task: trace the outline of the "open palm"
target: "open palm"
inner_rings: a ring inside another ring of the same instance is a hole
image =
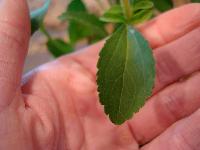
[[[44,65],[32,71],[21,79],[23,65],[28,45],[30,31],[29,30],[29,22],[27,6],[24,0],[12,1],[14,0],[2,0],[0,3],[0,101],[0,150],[106,150],[198,150],[200,146],[200,78],[200,4],[192,4],[181,7],[162,15],[140,27],[139,28],[151,44],[154,49],[154,54],[156,61],[156,69],[157,73],[155,86],[153,95],[142,109],[131,120],[120,126],[113,125],[103,111],[103,107],[99,104],[95,80],[96,66],[99,50],[103,47],[103,42],[101,42],[71,55],[62,57],[55,61]]]

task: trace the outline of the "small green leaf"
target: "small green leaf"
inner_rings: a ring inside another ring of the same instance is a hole
[[[60,39],[49,39],[47,43],[48,50],[56,57],[59,57],[65,54],[66,54],[70,53],[74,51],[73,47],[71,45]]]
[[[105,13],[100,19],[105,22],[120,23],[133,22],[135,24],[142,23],[142,22],[147,20],[151,18],[153,14],[153,13],[152,9],[154,5],[151,1],[147,0],[137,0],[132,3],[133,16],[131,20],[131,21],[125,19],[122,8],[120,5],[115,5],[113,6],[107,11]]]
[[[154,5],[159,11],[163,12],[169,10],[173,8],[173,4],[172,0],[151,0],[154,4]]]
[[[70,42],[73,44],[80,40],[84,38],[92,35],[93,33],[88,27],[80,24],[74,21],[69,21],[68,31],[69,33]]]
[[[102,22],[94,15],[83,12],[66,12],[62,14],[59,18],[64,21],[66,20],[69,21],[73,21],[78,23],[85,27],[89,28],[91,33],[91,34],[96,35],[103,38],[107,35],[107,31],[106,33],[104,26],[104,23]]]
[[[148,0],[137,0],[133,2],[133,11],[135,12],[139,10],[150,9],[152,9],[154,6],[153,2],[152,2]]]
[[[80,24],[74,21],[69,21],[68,30],[69,34],[70,42],[73,44],[82,39],[86,37],[91,35],[90,29],[87,28],[87,27]],[[69,4],[66,11],[69,12],[87,12],[87,11],[86,7],[82,1],[83,0],[72,0]]]
[[[71,44],[75,44],[78,41],[84,38],[88,38],[90,43],[91,42],[104,38],[107,34],[104,28],[104,23],[99,20],[96,16],[88,13],[86,8],[82,0],[72,0],[67,9],[65,13],[62,14],[61,20],[67,21],[69,25],[68,28],[69,35],[70,41]]]
[[[124,14],[123,16],[123,11],[120,5],[116,5],[112,6],[109,10],[107,10],[104,14],[100,19],[100,20],[105,22],[120,23],[124,23],[125,21]]]
[[[48,9],[51,2],[51,0],[46,0],[46,1],[42,7],[32,12],[31,13],[31,17],[30,15],[31,21],[31,34],[32,34],[39,29],[41,24],[42,24],[44,17]]]
[[[67,10],[68,12],[72,12],[81,11],[86,12],[87,10],[83,2],[81,1],[83,0],[72,0],[69,4]]]
[[[104,107],[106,114],[108,114],[112,122],[116,124],[121,124],[132,117],[133,113],[137,112],[144,104],[147,99],[151,94],[154,83],[155,75],[155,64],[152,53],[151,49],[148,44],[148,43],[141,34],[130,26],[123,25],[108,39],[104,47],[100,53],[100,58],[97,67],[98,67],[97,80],[99,94],[101,103]]]
[[[153,14],[153,10],[151,9],[146,9],[142,10],[134,14],[132,19],[131,20],[132,23],[135,24],[143,23],[143,22],[148,20],[152,18]]]

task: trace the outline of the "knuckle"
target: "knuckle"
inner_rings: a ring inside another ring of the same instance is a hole
[[[156,61],[156,80],[157,80],[159,84],[164,85],[168,84],[172,79],[171,78],[178,73],[179,69],[176,69],[180,67],[176,66],[176,64],[175,60],[173,60],[173,58],[167,49],[169,48],[165,47],[168,48],[164,51],[160,52],[159,50],[155,53]]]
[[[181,76],[196,70],[198,69],[200,65],[199,61],[200,55],[200,42],[199,44],[200,36],[200,27],[198,27],[192,31],[186,36],[182,38],[182,40],[177,41],[177,44],[181,45],[182,43],[182,47],[181,51],[173,48],[172,45],[168,45],[164,47],[158,48],[159,49],[155,52],[156,64],[156,78],[157,82],[155,82],[160,84],[158,85],[166,85],[174,81],[178,80]],[[181,52],[184,51],[185,55],[178,57],[179,52],[183,53]],[[188,65],[189,62],[193,62],[193,66],[187,67]],[[185,41],[189,41],[186,45]],[[174,59],[176,55],[177,59]],[[182,61],[184,58],[184,62]],[[193,57],[188,57],[191,56]]]
[[[183,110],[185,105],[184,94],[185,93],[180,90],[176,90],[174,93],[175,90],[172,90],[168,93],[167,93],[160,95],[157,96],[156,105],[157,105],[156,107],[159,115],[158,118],[161,124],[164,124],[162,125],[167,126],[171,124],[171,122],[173,122],[183,117],[185,114],[184,110]]]

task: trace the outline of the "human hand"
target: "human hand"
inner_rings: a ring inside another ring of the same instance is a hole
[[[153,95],[142,109],[131,120],[120,126],[116,126],[112,124],[104,113],[103,109],[98,100],[95,81],[96,65],[99,51],[103,45],[103,41],[97,44],[68,56],[61,57],[53,62],[44,65],[34,70],[21,79],[24,60],[28,45],[30,30],[27,6],[25,4],[25,0],[1,0],[0,6],[0,71],[0,150],[63,150],[67,149],[78,150],[82,149],[97,150],[187,150],[198,150],[200,146],[200,94],[199,90],[200,82],[200,19],[200,4],[194,4],[187,5],[162,15],[140,27],[140,29],[144,35],[150,42],[154,50],[154,54],[156,61],[156,67],[157,73],[155,87]],[[187,79],[178,80],[187,75]]]

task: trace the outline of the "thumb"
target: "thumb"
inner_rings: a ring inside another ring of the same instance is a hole
[[[0,110],[5,107],[9,105],[12,101],[19,88],[21,80],[22,73],[24,62],[25,57],[27,52],[30,33],[30,27],[29,14],[27,5],[26,0],[0,0]]]

